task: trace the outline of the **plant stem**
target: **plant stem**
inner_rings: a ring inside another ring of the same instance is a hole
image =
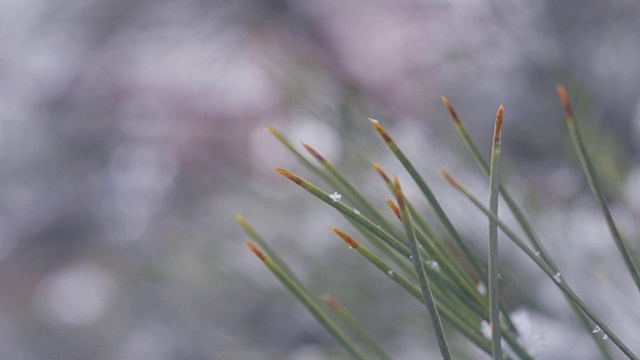
[[[241,214],[236,214],[236,220],[248,236],[260,246],[264,251],[268,257],[270,257],[273,262],[284,271],[285,271],[290,278],[297,283],[302,286],[300,281],[295,274],[281,257],[277,253],[263,237],[259,234]]]
[[[378,344],[375,340],[371,338],[358,322],[343,305],[332,296],[328,294],[324,294],[323,299],[325,302],[347,326],[362,342],[370,351],[376,354],[379,359],[386,360],[391,360],[391,358]]]
[[[628,270],[637,288],[640,292],[640,275],[613,220],[612,216],[607,205],[605,197],[597,179],[595,168],[588,153],[578,130],[574,114],[566,89],[562,86],[558,86],[557,91],[563,106],[569,129],[574,145],[592,192],[604,216],[610,232]]]
[[[367,356],[353,344],[353,343],[335,324],[315,301],[311,297],[303,287],[297,282],[292,280],[285,271],[284,271],[268,257],[263,253],[252,243],[247,240],[247,245],[263,262],[267,267],[280,281],[307,309],[316,319],[332,336],[337,341],[356,359],[361,360],[368,360]]]
[[[472,274],[479,278],[482,282],[487,283],[487,271],[480,262],[479,258],[465,243],[455,228],[442,208],[427,184],[423,179],[409,160],[404,154],[384,128],[381,126],[377,120],[370,119],[371,123],[378,132],[387,145],[390,150],[396,157],[404,167],[418,186],[434,210],[440,222],[447,232],[452,238],[455,244],[462,252],[466,260],[471,266]],[[508,312],[503,304],[500,304],[505,320],[510,330],[517,333],[517,331],[511,320]]]
[[[385,218],[376,217],[377,212],[373,206],[366,202],[360,204],[356,199],[364,199],[340,172],[314,149],[307,144],[302,145],[325,167],[323,169],[315,165],[308,160],[297,150],[286,136],[276,129],[272,127],[266,127],[266,130],[271,134],[286,148],[296,157],[303,166],[311,171],[344,195],[356,200],[363,213],[374,217],[379,225],[397,239],[399,234],[389,223]],[[371,240],[372,244],[408,274],[412,274],[411,267],[399,258],[396,253],[390,250],[388,245],[381,241],[375,236],[368,236],[371,232],[351,219],[347,218],[354,226]]]
[[[502,360],[501,335],[501,330],[499,318],[499,269],[498,238],[497,225],[494,220],[489,219],[489,244],[488,261],[489,271],[488,282],[490,313],[490,326],[492,334],[492,353],[495,360]],[[501,104],[496,117],[491,157],[490,178],[490,192],[489,205],[490,209],[494,214],[498,214],[499,186],[499,163],[501,151],[501,132],[503,113],[503,107]]]
[[[463,308],[458,308],[458,302],[442,301],[436,304],[443,318],[452,325],[472,342],[491,356],[491,343],[485,339],[480,332],[480,323],[477,317],[472,316]],[[413,297],[425,305],[423,296],[421,290],[400,274],[396,273],[390,266],[364,246],[342,231],[336,228],[330,229],[343,240],[346,244],[406,291]],[[533,360],[522,347],[520,347],[512,336],[506,334],[507,340],[517,354],[521,359],[528,360]],[[433,289],[436,296],[439,294],[445,296],[442,290],[447,285],[438,283]]]
[[[423,218],[419,214],[408,199],[404,199],[409,210],[412,219],[416,228],[416,233],[419,243],[435,258],[454,276],[459,280],[461,285],[468,290],[471,297],[479,297],[479,293],[475,290],[475,284],[467,272],[465,272],[460,263],[449,247],[439,238],[435,232]],[[384,171],[379,165],[374,163],[374,168],[380,175],[392,194],[394,193],[394,185]],[[402,222],[400,211],[391,200],[386,201],[396,216]]]
[[[558,272],[557,267],[550,257],[543,245],[538,239],[531,225],[518,205],[504,186],[500,184],[499,188],[502,198],[520,226],[529,242],[542,259],[548,263],[555,272]],[[447,98],[443,96],[442,100],[448,111],[461,138],[477,164],[485,175],[489,178],[490,172],[489,166],[468,133],[464,125],[459,119],[457,114]],[[592,325],[587,317],[577,306],[573,301],[565,295],[565,298],[576,316],[586,332],[590,334],[592,339],[602,354],[605,360],[613,360],[608,349],[597,334],[592,333]]]
[[[441,320],[431,291],[430,286],[418,246],[415,233],[413,228],[409,211],[406,205],[404,197],[397,176],[394,180],[396,198],[402,214],[403,222],[411,250],[413,263],[416,271],[425,303],[432,323],[443,360],[450,360],[451,358],[449,347],[445,335]]]
[[[416,183],[434,210],[439,220],[447,232],[453,239],[458,247],[461,249],[467,260],[471,264],[475,274],[480,278],[486,280],[486,272],[473,252],[466,245],[447,216],[429,187],[408,159],[400,149],[395,142],[377,120],[370,119],[372,124],[381,136],[391,151],[398,159]]]
[[[386,229],[395,237],[399,238],[399,233],[396,233],[396,228],[393,227],[388,220],[379,213],[375,207],[371,205],[367,199],[359,192],[335,166],[308,143],[302,142],[304,147],[335,179],[342,187],[345,191],[344,196],[348,194],[352,203],[357,206],[362,213],[373,221],[381,225]]]
[[[307,191],[330,206],[342,213],[348,219],[352,220],[357,224],[363,227],[372,235],[380,239],[404,257],[407,258],[411,255],[410,250],[400,241],[383,229],[365,217],[361,214],[356,212],[351,208],[343,204],[339,201],[332,199],[331,196],[306,180],[284,169],[278,168],[276,170],[282,175]]]
[[[539,266],[564,294],[570,298],[595,324],[599,326],[602,330],[612,341],[629,359],[638,360],[638,358],[613,332],[578,296],[563,280],[560,273],[556,271],[545,261],[540,258],[537,253],[532,250],[505,224],[493,213],[488,209],[474,196],[463,186],[448,173],[441,169],[442,176],[455,188],[476,206],[480,210],[487,216],[493,219],[501,230],[522,250]]]

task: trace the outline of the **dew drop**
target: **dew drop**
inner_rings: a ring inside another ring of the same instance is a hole
[[[480,324],[480,328],[481,332],[483,335],[487,340],[491,340],[492,336],[491,326],[490,323],[485,320],[482,320]]]
[[[349,246],[349,249],[353,249],[353,246]]]
[[[353,212],[357,215],[359,215],[361,213],[356,209],[354,207]]]
[[[394,274],[393,270],[388,270],[387,273],[391,278],[392,276],[393,278]]]
[[[593,333],[597,333],[601,331],[601,328],[600,327],[596,325],[592,332]]]
[[[537,257],[540,257],[540,253],[541,255],[540,251],[537,251],[533,254]]]
[[[603,340],[607,340],[608,339],[608,335],[604,334],[602,338]]]
[[[484,283],[480,282],[478,282],[477,286],[476,284],[476,289],[478,292],[479,293],[484,296],[487,292],[487,289]]]
[[[409,258],[411,260],[413,260],[413,255],[410,255]]]
[[[428,260],[427,263],[427,265],[431,267],[434,270],[438,272],[442,271],[440,266],[439,263],[434,260]]]
[[[501,280],[502,278],[502,277],[501,273],[498,273],[496,277],[496,279]]]
[[[554,280],[558,283],[561,283],[562,279],[561,280],[561,275],[559,272],[557,273],[553,276]]]

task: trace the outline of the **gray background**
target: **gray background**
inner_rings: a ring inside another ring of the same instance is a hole
[[[379,118],[424,174],[458,227],[479,252],[485,249],[486,221],[438,177],[438,168],[447,168],[481,196],[486,196],[486,183],[461,144],[438,96],[446,94],[486,154],[498,105],[505,105],[504,146],[504,180],[531,216],[545,245],[554,253],[565,277],[635,351],[640,353],[638,297],[599,216],[572,149],[554,86],[566,84],[606,186],[616,218],[637,255],[640,213],[640,169],[637,159],[640,129],[640,3],[631,0],[595,1],[350,1],[293,1],[0,0],[0,355],[4,359],[344,359],[346,357],[301,306],[293,300],[247,248],[233,214],[240,212],[277,248],[315,294],[331,292],[359,317],[396,359],[424,358],[438,354],[423,309],[350,251],[327,229],[331,226],[347,227],[339,215],[279,176],[272,168],[285,167],[332,191],[300,167],[263,128],[275,125],[295,142],[308,141],[350,176],[383,210],[386,191],[371,168],[371,160],[408,180],[368,123],[367,117]],[[505,239],[502,251],[506,295],[524,330],[524,342],[543,359],[599,359],[594,346],[579,328],[557,289]],[[450,331],[455,353],[476,359],[485,357]],[[407,191],[430,217],[416,190],[407,184]]]

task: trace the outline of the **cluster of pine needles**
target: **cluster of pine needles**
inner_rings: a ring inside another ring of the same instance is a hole
[[[619,350],[630,359],[639,359],[600,317],[576,294],[562,276],[560,270],[538,239],[523,212],[499,180],[503,110],[502,105],[497,111],[490,161],[485,160],[447,99],[441,97],[460,136],[479,167],[489,180],[488,207],[444,169],[440,174],[458,191],[489,219],[488,259],[482,259],[470,249],[445,213],[429,186],[387,131],[378,121],[370,119],[372,125],[425,197],[452,243],[445,242],[424,219],[405,196],[398,178],[392,178],[376,163],[374,167],[396,200],[387,200],[388,205],[402,225],[402,230],[380,213],[336,167],[308,144],[302,143],[319,165],[313,164],[300,153],[282,133],[272,128],[266,129],[275,137],[307,168],[328,183],[336,192],[329,194],[301,177],[281,168],[276,169],[280,174],[343,215],[368,242],[366,246],[353,236],[338,228],[330,229],[353,250],[426,307],[442,359],[452,359],[451,352],[443,326],[444,321],[494,359],[533,359],[531,352],[519,343],[519,334],[499,293],[498,229],[534,262],[561,291],[585,332],[590,334],[604,359],[612,359],[611,351]],[[331,294],[323,297],[329,311],[310,295],[296,275],[241,214],[236,220],[252,240],[247,242],[248,247],[345,350],[356,359],[376,358],[386,360],[391,358],[347,310]],[[557,90],[566,118],[570,134],[585,175],[620,254],[636,286],[640,291],[640,275],[614,222],[597,179],[594,166],[578,130],[575,116],[566,89],[560,85]],[[498,217],[498,200],[500,196],[513,215],[526,239],[522,239]],[[483,321],[489,324],[490,336],[484,336],[481,329]],[[348,197],[353,207],[349,207],[340,201],[342,196]],[[610,339],[615,346],[609,346],[601,339]],[[340,327],[333,319],[340,319]],[[486,294],[478,288],[486,288]]]

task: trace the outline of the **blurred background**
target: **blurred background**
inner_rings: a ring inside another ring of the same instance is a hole
[[[350,229],[337,213],[278,175],[272,168],[284,167],[334,192],[303,168],[263,127],[276,126],[296,144],[306,140],[347,174],[383,210],[386,191],[371,166],[372,160],[407,179],[366,118],[378,118],[426,177],[456,225],[479,252],[485,251],[487,221],[439,178],[438,169],[444,166],[483,198],[488,185],[459,140],[439,96],[446,95],[487,155],[496,111],[501,102],[505,107],[503,180],[524,207],[567,279],[633,350],[640,353],[638,296],[613,244],[577,163],[554,87],[566,84],[606,187],[614,214],[633,250],[638,254],[640,211],[640,76],[640,2],[631,0],[593,1],[561,0],[500,2],[489,0],[318,1],[282,0],[266,1],[0,0],[0,357],[4,359],[139,359],[344,359],[348,358],[248,249],[233,216],[241,212],[283,256],[317,296],[329,291],[351,310],[397,360],[437,357],[437,349],[421,306],[350,251],[329,230],[330,225]],[[506,297],[523,330],[523,341],[541,359],[599,359],[595,346],[579,327],[555,286],[505,239],[501,248]],[[449,337],[457,354],[472,359],[487,358],[453,332]],[[407,184],[409,194],[427,215],[430,212],[418,193]]]

